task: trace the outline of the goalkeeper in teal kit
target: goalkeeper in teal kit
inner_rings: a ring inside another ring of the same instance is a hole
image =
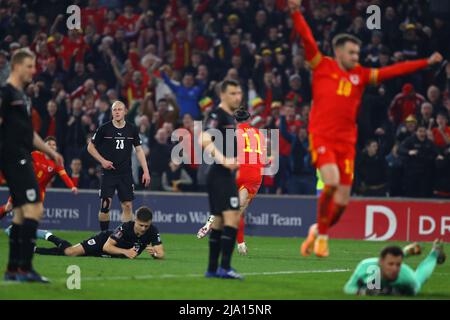
[[[430,278],[436,265],[444,263],[446,257],[441,240],[435,240],[431,251],[415,270],[403,262],[404,257],[420,254],[421,248],[417,243],[412,244],[402,249],[396,246],[389,246],[382,250],[379,258],[369,258],[360,262],[344,288],[344,292],[348,294],[369,295],[417,295],[426,281]]]

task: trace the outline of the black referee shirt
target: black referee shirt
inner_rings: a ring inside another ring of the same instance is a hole
[[[237,151],[237,142],[235,133],[236,125],[235,118],[224,110],[219,107],[210,113],[207,119],[206,124],[206,129],[215,129],[219,130],[222,136],[222,141],[213,138],[213,141],[216,147],[223,153],[225,157],[230,158],[236,157]],[[213,168],[215,169],[224,170],[231,171],[223,166],[224,165],[214,163]],[[232,134],[233,139],[227,139],[227,131],[229,131],[228,135]],[[231,147],[233,147],[233,152],[228,152]],[[230,145],[231,142],[234,145]]]

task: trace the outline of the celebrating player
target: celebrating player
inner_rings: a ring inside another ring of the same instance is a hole
[[[47,236],[47,240],[54,243],[57,246],[53,248],[36,248],[35,253],[43,255],[87,256],[100,256],[123,257],[133,259],[142,253],[144,250],[156,259],[164,259],[164,250],[157,227],[152,224],[152,220],[153,214],[151,209],[147,207],[140,207],[136,212],[136,221],[125,222],[114,231],[105,230],[73,246],[67,241],[59,238],[48,232]]]
[[[209,260],[208,269],[205,275],[207,277],[218,277],[226,279],[242,279],[243,277],[231,268],[231,259],[236,239],[237,231],[240,217],[239,212],[239,197],[235,178],[232,171],[238,168],[234,155],[225,154],[230,148],[230,142],[226,137],[227,129],[235,131],[235,121],[232,113],[239,108],[242,100],[242,90],[239,84],[232,80],[224,80],[221,85],[220,90],[220,103],[218,108],[210,113],[206,123],[207,129],[215,129],[220,131],[222,139],[213,139],[211,134],[207,131],[202,133],[202,146],[213,155],[215,162],[212,164],[208,174],[207,182],[210,209],[210,213],[216,217],[212,223],[209,244]],[[221,263],[219,268],[219,258],[221,254]]]
[[[262,170],[266,156],[266,150],[264,137],[257,128],[252,127],[248,122],[251,113],[244,109],[240,109],[233,113],[238,124],[236,132],[237,140],[237,148],[239,168],[237,174],[236,181],[239,193],[240,207],[240,219],[237,237],[237,245],[238,253],[242,255],[247,255],[248,251],[247,246],[244,240],[245,221],[244,216],[245,211],[258,192],[262,181]],[[214,216],[210,216],[207,222],[197,233],[197,238],[203,238],[210,231],[212,222],[214,221]]]
[[[122,207],[122,222],[127,222],[133,220],[132,207],[132,202],[134,199],[134,188],[131,165],[132,147],[134,146],[138,160],[143,170],[142,182],[147,188],[150,183],[150,177],[145,154],[142,147],[138,129],[131,124],[125,121],[126,109],[124,102],[117,101],[112,104],[112,112],[113,120],[99,127],[88,146],[88,152],[102,165],[103,169],[100,194],[101,202],[101,208],[99,214],[100,229],[103,231],[108,230],[110,218],[109,211],[110,211],[112,198],[116,190]]]
[[[417,295],[426,281],[430,278],[437,264],[441,264],[445,262],[446,256],[443,250],[443,243],[439,240],[434,241],[433,248],[429,254],[419,265],[415,271],[410,267],[403,263],[403,258],[412,255],[420,254],[420,248],[415,244],[406,247],[402,250],[400,247],[394,246],[387,247],[382,250],[379,258],[369,258],[364,260],[359,263],[356,269],[344,288],[344,292],[348,294],[369,295]]]
[[[71,179],[68,175],[65,169],[61,166],[57,164],[47,155],[42,152],[38,151],[34,151],[30,154],[32,155],[34,171],[37,179],[41,198],[42,202],[44,202],[45,194],[47,185],[54,177],[57,173],[59,175],[69,189],[71,189],[74,194],[78,194],[78,190],[73,183]],[[8,212],[12,210],[13,206],[11,197],[10,196],[6,204],[0,207],[0,219],[4,217]],[[56,138],[52,136],[48,136],[44,141],[52,150],[57,151]]]
[[[29,49],[20,49],[15,51],[11,59],[11,72],[6,85],[0,88],[0,152],[0,161],[3,174],[9,188],[14,208],[14,213],[9,242],[9,259],[7,269],[4,276],[5,281],[36,282],[49,283],[48,279],[37,273],[33,268],[32,261],[37,228],[43,213],[42,201],[39,188],[33,168],[31,155],[33,147],[44,152],[59,165],[64,164],[61,155],[47,145],[33,129],[31,118],[31,102],[24,92],[25,86],[31,82],[35,69],[35,56]]]
[[[379,69],[373,68],[364,68],[358,64],[361,44],[360,40],[350,34],[338,34],[333,40],[333,48],[336,58],[324,57],[319,50],[312,33],[300,10],[301,0],[287,0],[296,32],[300,34],[305,50],[305,56],[313,71],[313,106],[311,110],[309,125],[310,141],[310,148],[313,163],[319,170],[325,185],[319,198],[317,224],[311,226],[307,238],[301,246],[301,254],[308,257],[313,251],[317,257],[325,257],[329,256],[328,239],[328,229],[338,221],[349,202],[354,169],[355,146],[357,135],[356,118],[365,87],[370,84],[376,85],[385,80],[417,71],[431,65],[442,62],[443,57],[438,53],[434,53],[430,58],[400,63]]]

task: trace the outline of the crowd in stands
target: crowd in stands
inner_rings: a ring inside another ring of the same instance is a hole
[[[9,57],[17,48],[30,47],[37,55],[37,71],[33,83],[27,87],[27,93],[32,100],[34,129],[43,137],[55,136],[69,173],[80,188],[99,188],[102,167],[87,153],[87,143],[98,127],[111,119],[110,105],[117,99],[124,101],[129,109],[126,120],[138,126],[152,176],[151,189],[172,192],[204,190],[206,170],[203,165],[172,163],[169,156],[174,145],[170,136],[176,128],[184,128],[193,133],[194,121],[205,119],[218,102],[218,85],[225,78],[239,80],[245,92],[243,104],[252,114],[251,122],[255,127],[280,130],[279,146],[280,168],[276,176],[265,176],[260,192],[282,194],[316,194],[317,179],[308,148],[308,117],[312,105],[311,86],[311,72],[284,0],[173,0],[159,1],[91,0],[85,1],[45,0],[0,0],[0,86],[5,83],[10,70]],[[450,197],[450,64],[440,70],[430,69],[405,77],[391,80],[377,87],[368,88],[365,92],[358,119],[359,130],[353,194],[366,196]],[[383,67],[402,61],[427,57],[438,50],[447,60],[450,56],[450,18],[430,11],[430,1],[303,0],[304,13],[322,52],[332,57],[331,39],[338,33],[348,32],[362,39],[361,64],[368,67]],[[366,7],[374,3],[381,7],[381,30],[368,30]],[[81,7],[81,29],[68,30],[66,8],[73,3]],[[133,175],[137,186],[141,187],[139,162],[133,159]],[[61,186],[61,181],[55,181],[52,186]]]

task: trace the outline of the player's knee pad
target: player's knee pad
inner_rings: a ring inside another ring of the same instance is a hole
[[[108,214],[110,210],[110,204],[111,202],[109,198],[103,198],[101,201],[101,207],[100,212],[106,214]]]

